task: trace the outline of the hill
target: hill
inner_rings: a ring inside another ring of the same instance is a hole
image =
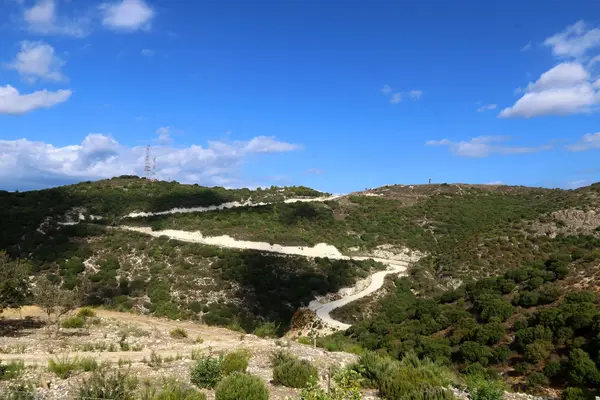
[[[598,387],[600,382],[597,329],[600,313],[597,300],[600,254],[600,183],[576,190],[459,184],[387,186],[335,198],[304,187],[261,190],[210,188],[125,177],[29,193],[2,193],[0,249],[6,249],[12,259],[27,259],[35,276],[44,276],[66,289],[86,287],[85,303],[176,318],[195,319],[240,330],[282,334],[294,326],[300,311],[315,297],[335,293],[384,267],[370,258],[391,259],[413,252],[421,257],[404,279],[388,278],[382,290],[333,312],[337,319],[355,325],[346,331],[318,341],[329,349],[367,349],[399,359],[413,352],[422,358],[433,358],[466,373],[504,373],[512,385],[532,391],[562,390],[568,386]],[[178,232],[199,231],[206,236],[231,235],[231,239],[303,247],[324,243],[337,248],[339,256],[317,258],[252,250],[228,249],[168,239],[160,232],[168,229]],[[126,226],[151,227],[156,238],[121,229]],[[578,371],[584,378],[574,378],[570,371]]]

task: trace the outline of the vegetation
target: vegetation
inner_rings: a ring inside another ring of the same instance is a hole
[[[179,339],[187,338],[188,336],[188,334],[186,330],[182,328],[176,328],[172,330],[171,329],[170,335],[172,338]]]
[[[251,355],[249,351],[245,349],[240,349],[226,354],[222,361],[220,367],[221,373],[224,377],[234,372],[246,372]]]
[[[82,328],[85,326],[85,319],[78,316],[74,316],[72,317],[62,321],[61,323],[61,327],[69,329]]]
[[[137,380],[133,377],[129,375],[128,371],[124,371],[111,369],[104,369],[94,371],[91,377],[82,380],[77,393],[77,398],[88,399],[107,399],[134,400],[135,389],[137,388]]]
[[[310,381],[308,388],[302,390],[300,396],[300,400],[361,400],[363,397],[361,391],[361,387],[364,380],[362,377],[360,372],[350,368],[346,368],[341,370],[336,371],[333,376],[333,385],[327,391],[319,386],[316,381]]]
[[[149,387],[141,393],[141,400],[206,400],[206,395],[203,393],[184,383],[173,379],[165,379],[162,384],[160,390],[153,386]]]
[[[271,358],[271,364],[273,368],[273,381],[284,386],[295,388],[305,388],[318,377],[318,371],[308,360],[300,359],[288,352],[280,350],[274,353]]]
[[[221,379],[221,366],[223,359],[209,356],[199,357],[194,366],[191,368],[190,375],[191,382],[198,387],[210,389],[214,388]]]
[[[22,373],[25,368],[24,361],[12,361],[7,364],[2,364],[0,360],[0,381],[5,380],[11,380],[19,377]]]
[[[66,379],[70,377],[73,373],[79,369],[79,362],[77,358],[70,359],[66,356],[48,360],[48,367],[49,371],[54,373],[58,377],[62,379]]]
[[[6,308],[18,308],[25,304],[29,296],[29,288],[28,274],[31,268],[29,264],[19,260],[11,261],[6,252],[0,249],[0,312]]]
[[[215,400],[238,400],[242,399],[249,400],[268,400],[269,394],[264,382],[258,377],[243,373],[235,372],[226,377],[220,382],[216,388],[215,395]]]

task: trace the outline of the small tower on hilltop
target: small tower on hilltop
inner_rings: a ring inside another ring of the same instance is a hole
[[[144,170],[145,176],[148,180],[149,179],[151,178],[150,173],[151,173],[150,154],[150,145],[147,145],[146,149],[145,162]]]
[[[153,160],[152,172],[152,176],[151,180],[154,181],[156,181],[156,157],[154,157]]]

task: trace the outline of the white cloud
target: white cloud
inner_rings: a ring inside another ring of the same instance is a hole
[[[577,180],[569,182],[568,182],[566,187],[569,189],[576,189],[585,186],[591,182],[587,180]]]
[[[553,147],[549,144],[544,146],[528,147],[510,146],[499,144],[510,140],[510,137],[504,136],[479,136],[466,141],[454,142],[448,139],[436,140],[428,140],[425,144],[429,146],[448,146],[451,152],[458,156],[474,158],[480,158],[489,156],[493,154],[507,155],[514,154],[520,154],[533,153],[541,151],[549,150]]]
[[[492,181],[485,184],[487,185],[504,185],[504,182],[499,180],[497,181]]]
[[[155,11],[143,0],[122,0],[111,3],[104,3],[100,5],[100,9],[103,15],[102,23],[111,29],[129,31],[135,31],[141,29],[148,29],[155,15]]]
[[[65,65],[65,62],[55,55],[55,51],[53,47],[43,42],[37,42],[23,41],[20,43],[21,49],[12,62],[6,65],[8,68],[16,70],[26,81],[33,83],[39,79],[54,81],[61,81],[65,79],[60,69]]]
[[[566,115],[591,111],[593,106],[600,102],[600,96],[589,80],[589,74],[580,63],[562,63],[543,73],[537,81],[528,85],[523,96],[511,107],[507,107],[500,112],[499,116],[503,118],[519,117],[528,118],[546,115]]]
[[[141,55],[148,57],[153,56],[155,53],[155,51],[151,49],[142,49],[140,52]]]
[[[155,133],[159,136],[154,140],[157,142],[162,144],[166,144],[171,142],[171,136],[170,138],[171,131],[171,127],[169,126],[165,126],[163,127],[159,127]]]
[[[484,112],[489,110],[493,110],[497,108],[497,105],[495,104],[487,104],[489,105],[484,105],[478,108],[477,111],[478,112]]]
[[[390,103],[395,104],[396,104],[402,101],[402,98],[401,93],[397,92],[399,93],[394,93],[390,99]]]
[[[589,50],[600,47],[600,29],[596,28],[588,30],[583,20],[578,22],[568,27],[562,32],[556,34],[548,38],[544,42],[545,45],[551,47],[554,55],[558,57],[577,58],[584,56]]]
[[[43,187],[82,180],[105,178],[126,174],[143,175],[145,151],[145,146],[128,147],[118,143],[114,138],[101,134],[90,134],[80,144],[57,147],[50,144],[23,139],[10,141],[0,139],[0,180],[6,188],[15,189],[6,185],[26,185],[30,188]],[[206,147],[195,145],[183,148],[177,148],[170,146],[152,146],[152,156],[156,157],[157,177],[163,179],[171,178],[184,183],[198,183],[208,185],[233,185],[241,183],[238,176],[241,167],[250,156],[258,154],[293,151],[302,147],[298,145],[278,141],[272,137],[259,136],[247,141],[226,142],[220,141],[210,141]]]
[[[600,149],[600,132],[596,133],[589,133],[584,135],[577,143],[570,145],[566,146],[568,150],[573,151],[583,151],[591,149]]]
[[[523,52],[524,52],[530,49],[532,45],[532,44],[533,43],[529,42],[527,44],[522,47],[520,51]]]
[[[424,93],[420,90],[411,90],[409,93],[409,97],[412,99],[417,100],[421,98],[423,94]]]
[[[20,94],[18,90],[10,85],[0,87],[0,114],[18,115],[27,113],[40,108],[48,108],[68,100],[72,93],[70,90],[62,90],[54,91],[42,90],[27,94]]]
[[[77,37],[83,37],[89,34],[89,18],[71,18],[57,14],[56,0],[38,0],[32,7],[24,10],[23,17],[28,29],[31,33],[47,35],[63,35]]]
[[[324,171],[320,169],[316,168],[309,168],[306,172],[309,174],[320,175],[324,173]]]
[[[389,85],[385,84],[380,90],[383,94],[390,94],[392,91],[393,90]]]

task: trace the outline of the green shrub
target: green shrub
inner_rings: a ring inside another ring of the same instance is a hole
[[[48,361],[48,367],[49,371],[54,373],[58,377],[62,379],[66,379],[70,377],[79,367],[79,363],[77,358],[71,359],[66,356],[55,358]]]
[[[207,356],[206,357],[202,357],[197,360],[195,365],[191,368],[190,377],[192,383],[201,388],[213,389],[221,379],[221,366],[223,359]]]
[[[559,360],[549,360],[544,367],[544,373],[547,377],[551,378],[556,376],[560,373],[561,369],[561,364]]]
[[[179,339],[187,338],[188,336],[188,334],[186,330],[182,328],[176,328],[170,331],[170,335],[172,338]]]
[[[250,352],[244,349],[240,349],[233,352],[226,354],[222,362],[220,367],[222,376],[226,376],[234,372],[240,372],[244,373],[248,367],[248,363],[250,358]]]
[[[318,372],[316,368],[307,360],[294,359],[296,360],[289,360],[279,364],[273,370],[273,379],[275,383],[294,388],[303,388],[307,387],[310,381],[317,378]]]
[[[83,307],[77,312],[76,316],[80,317],[81,318],[91,318],[96,316],[96,312],[90,308],[88,307]]]
[[[504,393],[504,386],[502,382],[496,379],[491,379],[480,374],[472,375],[467,378],[467,386],[470,397],[471,400],[502,400]]]
[[[206,394],[205,394],[186,384],[173,379],[165,379],[160,390],[158,391],[154,388],[147,389],[141,396],[142,400],[206,400]]]
[[[73,316],[73,317],[66,319],[61,322],[61,327],[64,328],[68,329],[83,328],[85,325],[85,319],[81,317],[77,316]]]
[[[596,397],[594,395],[583,389],[578,387],[567,387],[563,392],[561,398],[563,400],[592,400]]]
[[[0,362],[0,380],[9,380],[14,379],[20,376],[25,368],[25,365],[23,361],[16,360],[4,365]]]
[[[80,369],[86,372],[94,371],[98,369],[99,366],[97,361],[94,358],[90,357],[80,359],[78,364]]]
[[[526,382],[527,388],[531,390],[537,388],[541,386],[547,386],[549,383],[547,376],[540,372],[534,372],[527,377]]]
[[[129,376],[128,372],[123,372],[119,370],[107,369],[100,369],[93,372],[90,378],[82,380],[77,392],[77,398],[98,399],[104,399],[134,400],[134,395],[137,384],[137,380]]]
[[[258,325],[254,331],[255,335],[262,338],[267,337],[278,337],[278,331],[280,327],[280,324],[276,324],[275,322],[265,322]]]
[[[215,395],[216,400],[269,400],[269,393],[263,381],[258,377],[238,372],[235,372],[226,377],[220,382],[216,388]]]

